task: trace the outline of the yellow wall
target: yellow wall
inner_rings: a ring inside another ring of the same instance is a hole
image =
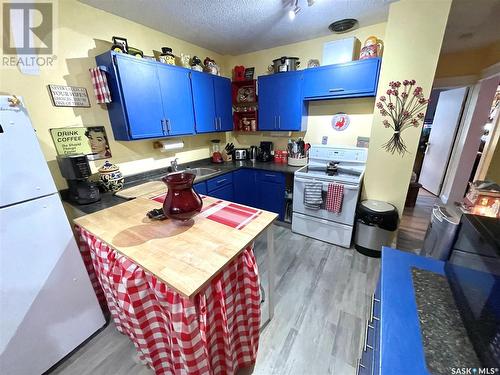
[[[436,78],[454,77],[468,75],[478,75],[483,69],[500,62],[500,40],[484,47],[479,48],[450,53],[444,53],[440,55],[437,68],[436,69]]]
[[[384,95],[390,81],[409,79],[415,79],[427,98],[430,93],[450,7],[452,0],[430,1],[423,1],[401,0],[390,5],[389,15],[385,33],[385,50],[379,82],[377,97]],[[393,133],[392,129],[386,129],[382,124],[383,118],[379,112],[375,111],[372,125],[367,167],[364,182],[364,188],[363,195],[369,199],[375,199],[389,202],[395,205],[401,214],[404,205],[418,143],[422,127],[408,129],[403,132],[403,138],[409,151],[405,156],[393,155],[385,151],[381,146],[390,139]]]
[[[328,144],[356,145],[357,136],[369,136],[372,122],[374,102],[374,98],[364,99],[309,102],[309,115],[307,121],[307,132],[292,133],[292,137],[302,136],[309,143],[321,143],[321,136],[328,135]],[[300,58],[301,68],[306,68],[309,59],[322,59],[323,44],[330,41],[356,36],[362,44],[368,36],[374,35],[383,40],[385,32],[385,22],[361,28],[344,34],[332,34],[328,36],[236,56],[228,56],[226,60],[226,69],[231,69],[236,65],[242,65],[246,67],[255,67],[256,76],[267,74],[267,67],[271,64],[273,59],[283,56],[292,56]],[[267,133],[252,135],[234,133],[233,138],[236,145],[243,146],[258,145],[261,140],[273,141],[276,148],[285,148],[288,139],[288,135],[280,137],[268,137]],[[351,120],[349,128],[342,132],[338,132],[332,129],[331,122],[333,115],[339,112],[344,112],[350,114]]]
[[[225,141],[225,134],[219,135],[212,134],[193,137],[184,137],[185,149],[180,152],[162,153],[152,148],[152,141],[114,142],[106,108],[96,104],[88,69],[95,65],[94,56],[104,52],[111,47],[111,37],[115,35],[127,37],[130,45],[141,49],[150,56],[153,49],[159,50],[163,46],[170,46],[178,56],[182,52],[197,55],[203,59],[207,56],[214,58],[224,69],[224,57],[213,52],[159,32],[144,26],[88,6],[74,0],[53,1],[56,11],[56,34],[55,53],[58,57],[56,67],[42,69],[40,75],[31,76],[22,74],[15,68],[1,68],[0,73],[0,93],[5,94],[15,94],[23,97],[39,139],[42,149],[58,187],[65,187],[65,182],[61,176],[55,160],[56,152],[49,133],[49,128],[87,125],[105,125],[113,156],[111,160],[120,164],[124,173],[128,174],[168,165],[171,158],[177,156],[183,162],[209,157],[209,139],[219,138]],[[59,84],[85,87],[89,93],[92,108],[78,109],[53,107],[46,88],[47,84]],[[94,171],[104,160],[91,163]]]

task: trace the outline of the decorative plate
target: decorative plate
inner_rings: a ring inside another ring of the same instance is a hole
[[[332,123],[332,128],[337,131],[342,131],[346,129],[349,125],[350,121],[350,117],[347,114],[343,113],[338,113],[333,116]]]

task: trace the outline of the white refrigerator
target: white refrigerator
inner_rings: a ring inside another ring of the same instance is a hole
[[[11,107],[7,96],[0,96],[0,374],[7,375],[41,374],[59,361],[105,324],[104,318],[81,257],[57,190],[48,168],[27,112],[24,106]]]

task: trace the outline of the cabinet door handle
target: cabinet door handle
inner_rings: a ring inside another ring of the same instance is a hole
[[[228,179],[222,179],[218,181],[215,183],[220,184],[226,181]]]
[[[344,88],[333,88],[328,90],[330,91],[328,92],[339,92],[344,91]]]
[[[163,134],[166,134],[167,133],[166,126],[166,121],[165,119],[161,119],[161,123],[162,129]]]
[[[170,120],[168,119],[164,120],[166,121],[167,132],[170,133],[171,128],[170,127]]]
[[[220,118],[219,116],[219,130],[223,130],[222,129],[221,116]]]
[[[280,123],[281,121],[280,120],[281,116],[279,114],[278,119],[278,129],[282,128],[281,127]]]
[[[217,117],[214,117],[214,120],[215,130],[218,130]]]
[[[265,174],[266,177],[272,177],[273,178],[277,176],[273,174],[272,174]]]

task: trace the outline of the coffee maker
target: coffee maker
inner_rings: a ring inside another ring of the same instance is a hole
[[[97,183],[88,181],[88,178],[91,174],[91,170],[86,155],[80,154],[72,154],[70,155],[65,155],[57,156],[58,163],[62,176],[67,180],[68,186],[68,199],[72,202],[83,205],[95,202],[101,200]]]
[[[258,153],[257,158],[258,161],[265,162],[272,161],[274,156],[274,153],[273,142],[263,141],[264,142],[260,142],[260,145]]]

